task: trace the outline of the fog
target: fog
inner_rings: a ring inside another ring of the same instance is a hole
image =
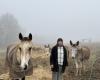
[[[18,22],[18,23],[23,30],[22,34],[27,35],[31,32],[33,34],[33,38],[34,42],[45,43],[51,43],[55,42],[58,37],[62,37],[66,43],[67,42],[70,40],[70,39],[76,41],[76,40],[80,40],[85,39],[95,41],[100,41],[100,36],[99,38],[100,32],[100,8],[100,0],[0,0],[0,16],[7,13],[11,14],[15,17]]]

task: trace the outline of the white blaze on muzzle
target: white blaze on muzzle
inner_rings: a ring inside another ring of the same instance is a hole
[[[27,45],[26,43],[24,46],[25,49],[23,49],[23,54],[21,56],[21,63],[20,67],[23,69],[25,69],[26,65],[28,68],[29,63],[28,65],[30,57],[29,55],[31,55],[27,52],[29,51],[25,51],[27,48],[26,49]]]
[[[24,69],[26,64],[28,67],[28,64],[26,62],[25,57],[24,55],[21,59],[21,68]]]
[[[21,55],[21,68],[24,69],[26,69],[24,68],[28,69],[25,67],[28,67],[29,66],[30,54],[26,53],[23,54],[25,55]]]
[[[77,53],[77,48],[72,48],[72,58],[75,58]]]

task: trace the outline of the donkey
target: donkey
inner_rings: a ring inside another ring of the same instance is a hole
[[[51,51],[51,48],[49,44],[48,45],[44,45],[45,51],[45,53],[48,55],[46,56],[50,55]]]
[[[32,75],[33,71],[32,58],[31,56],[32,52],[32,34],[30,33],[28,37],[23,37],[23,36],[20,32],[19,35],[20,42],[16,44],[11,45],[7,47],[6,60],[6,65],[7,65],[9,69],[9,73],[11,80],[25,80],[25,76],[27,76]]]
[[[88,60],[90,56],[90,49],[87,47],[79,47],[79,41],[77,41],[74,45],[70,39],[71,51],[71,56],[75,63],[76,67],[76,76],[79,75],[81,75],[82,71],[82,69],[83,67],[85,71],[85,65],[84,64],[87,60],[88,62]]]

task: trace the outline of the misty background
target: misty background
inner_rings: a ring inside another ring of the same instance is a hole
[[[100,0],[0,0],[0,45],[3,46],[9,44],[9,43],[17,40],[18,38],[18,33],[21,32],[22,32],[24,36],[28,36],[29,32],[33,34],[33,42],[39,43],[42,44],[54,43],[58,37],[62,37],[66,43],[70,41],[69,40],[77,41],[78,40],[82,41],[86,40],[95,42],[96,41],[100,41],[100,19]]]

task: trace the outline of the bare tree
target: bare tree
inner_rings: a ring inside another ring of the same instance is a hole
[[[21,29],[15,17],[11,14],[7,14],[9,13],[2,15],[0,19],[0,47],[2,47],[8,45],[8,43],[12,43],[11,42],[16,40],[18,38],[16,38],[19,32],[21,32]]]

